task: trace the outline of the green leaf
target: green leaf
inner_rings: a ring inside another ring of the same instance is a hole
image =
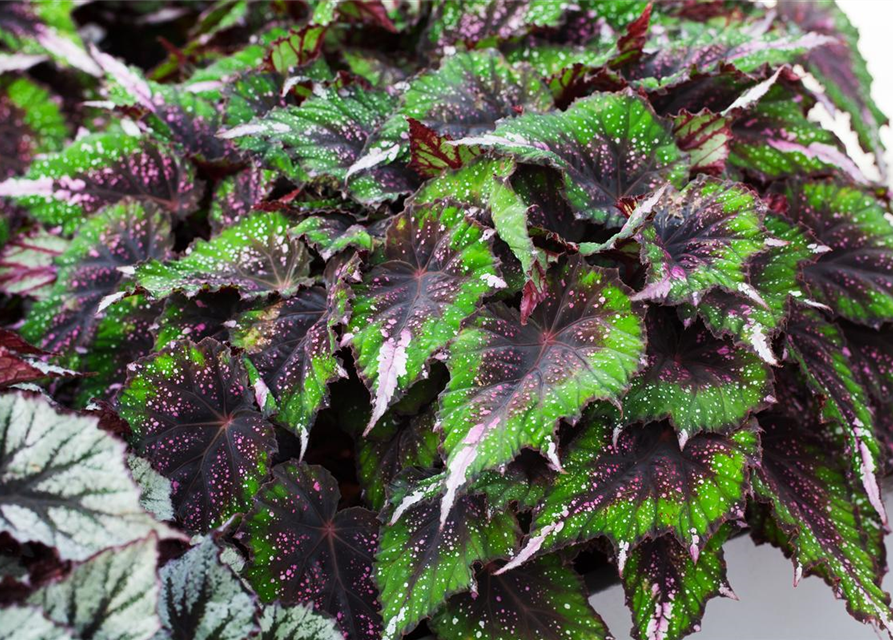
[[[441,640],[466,640],[480,636],[489,640],[606,640],[611,637],[605,624],[587,601],[586,591],[581,579],[571,568],[564,567],[556,555],[539,559],[527,566],[504,573],[494,572],[496,566],[487,566],[477,573],[477,594],[464,593],[450,599],[443,611],[431,621],[431,625]]]
[[[754,475],[753,482],[756,497],[772,506],[771,525],[776,526],[786,554],[792,557],[796,567],[796,581],[804,573],[822,576],[834,590],[836,596],[845,600],[850,613],[859,620],[893,628],[889,596],[880,586],[885,569],[882,552],[869,539],[870,530],[880,531],[880,525],[871,523],[871,507],[866,511],[860,507],[867,497],[850,478],[843,443],[809,418],[799,413],[790,417],[783,414],[767,414],[759,418],[763,432],[763,462]]]
[[[381,540],[376,559],[377,581],[380,586],[386,640],[399,639],[414,629],[419,622],[441,609],[449,595],[469,590],[474,584],[473,563],[489,561],[512,554],[517,538],[517,525],[514,517],[508,510],[489,514],[486,499],[481,496],[463,496],[453,506],[445,521],[441,522],[439,504],[442,481],[440,476],[412,483],[408,480],[419,475],[410,473],[409,478],[403,477],[392,486],[389,499],[391,504],[382,514],[386,519],[381,531]]]
[[[383,158],[400,158],[406,161],[409,148],[406,142],[410,134],[409,119],[413,120],[436,135],[454,140],[468,136],[480,135],[494,129],[498,120],[514,116],[521,112],[542,113],[552,108],[551,94],[529,67],[521,65],[515,68],[509,65],[498,51],[486,50],[459,53],[443,58],[439,68],[419,75],[410,82],[399,107],[375,136],[366,153]]]
[[[656,300],[672,304],[687,302],[698,304],[704,295],[715,288],[750,294],[751,288],[747,280],[748,259],[765,248],[765,234],[762,222],[766,208],[757,194],[745,185],[701,176],[678,192],[668,191],[655,206],[653,217],[637,236],[640,243],[642,260],[649,265],[645,289],[636,294],[635,299]]]
[[[475,311],[482,297],[491,291],[506,286],[497,271],[496,262],[483,228],[465,216],[461,208],[448,201],[415,207],[394,218],[386,234],[383,250],[361,284],[353,286],[354,295],[352,315],[347,329],[356,358],[358,370],[373,397],[373,411],[367,429],[367,434],[392,402],[397,399],[418,379],[425,376],[430,359],[458,333],[461,323]]]
[[[623,219],[615,207],[621,198],[647,194],[667,181],[681,187],[688,173],[688,157],[678,149],[668,124],[656,115],[646,101],[631,92],[613,94],[601,93],[577,100],[565,111],[546,114],[528,114],[500,123],[493,133],[463,138],[459,143],[474,144],[512,156],[520,162],[548,165],[563,172],[568,199],[578,217],[613,226],[621,226]]]
[[[644,347],[642,320],[632,307],[626,287],[619,282],[613,272],[590,267],[576,257],[549,271],[547,293],[525,325],[521,325],[519,314],[501,303],[489,304],[466,325],[451,346],[447,364],[452,379],[440,398],[440,420],[447,460],[447,489],[441,515],[445,518],[458,490],[467,480],[485,470],[504,467],[525,447],[543,452],[555,467],[559,467],[555,429],[560,418],[575,422],[585,405],[596,399],[617,399],[626,389],[639,366]]]
[[[633,615],[633,636],[639,640],[677,640],[698,630],[708,600],[718,595],[737,599],[726,580],[726,567],[722,547],[731,532],[729,525],[725,525],[713,534],[695,563],[686,549],[670,536],[666,535],[644,543],[631,552],[623,571],[622,580],[626,596],[626,602]]]
[[[159,593],[156,577],[157,554],[155,537],[151,536],[123,547],[109,549],[76,566],[68,576],[59,581],[44,586],[29,597],[27,602],[40,608],[50,620],[76,633],[78,637],[99,640],[149,640],[159,628],[160,621],[156,611]]]
[[[0,395],[0,529],[21,542],[38,542],[57,549],[61,559],[81,561],[106,548],[127,543],[146,536],[151,532],[168,533],[167,528],[157,524],[140,505],[140,494],[124,464],[124,444],[98,428],[96,418],[58,411],[45,397],[11,393]]]
[[[55,623],[47,618],[39,608],[31,606],[13,605],[0,609],[0,640],[77,640],[64,626]]]
[[[277,213],[257,213],[226,229],[210,240],[196,240],[187,254],[176,260],[165,262],[154,261],[136,268],[135,281],[154,298],[159,299],[178,292],[191,296],[203,291],[217,291],[225,287],[235,287],[246,300],[276,293],[287,298],[309,281],[309,256],[302,242],[288,237],[287,233],[290,223],[284,215]]]
[[[529,539],[524,548],[507,566],[518,566],[535,554],[604,536],[611,542],[618,554],[618,564],[622,576],[629,552],[645,540],[667,533],[676,538],[695,561],[722,522],[742,518],[749,487],[750,468],[757,464],[759,453],[758,431],[752,423],[727,436],[704,434],[691,437],[681,450],[673,429],[665,423],[625,426],[614,413],[594,416],[571,446],[562,461],[565,473],[558,476],[549,491],[536,509]]]
[[[304,219],[290,231],[291,235],[302,238],[317,250],[323,260],[327,261],[334,256],[350,248],[368,252],[373,249],[373,238],[362,224],[357,224],[352,217],[340,214],[330,214],[318,216],[311,216]]]
[[[9,295],[29,296],[37,300],[43,300],[51,294],[56,277],[55,259],[61,255],[69,245],[69,240],[44,230],[40,225],[20,232],[3,245],[0,251],[0,290]]]
[[[447,0],[436,5],[427,27],[425,37],[433,47],[439,50],[461,41],[470,46],[476,45],[481,47],[517,36],[521,36],[534,27],[558,27],[569,5],[558,0],[533,0],[521,2],[510,0]]]
[[[358,478],[363,489],[364,498],[372,508],[380,511],[385,506],[387,490],[400,471],[412,467],[427,469],[433,468],[440,460],[439,448],[440,437],[434,428],[436,418],[430,410],[415,416],[400,418],[393,409],[381,418],[371,432],[364,437],[356,438]],[[367,425],[369,410],[362,416],[363,428]]]

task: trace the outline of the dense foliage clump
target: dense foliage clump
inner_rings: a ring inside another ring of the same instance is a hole
[[[889,595],[883,591],[885,512],[881,488],[893,451],[893,230],[879,130],[887,121],[870,100],[870,78],[847,19],[831,2],[754,4],[716,0],[437,0],[220,0],[213,2],[5,3],[0,12],[0,388],[0,637],[85,639],[220,638],[389,640],[433,634],[441,640],[587,640],[611,635],[590,604],[581,574],[599,570],[620,578],[638,639],[672,640],[696,630],[710,598],[734,595],[726,577],[722,544],[741,533],[779,547],[801,574],[824,578],[854,617],[882,629],[893,629]],[[860,163],[813,115],[836,110],[862,149]]]

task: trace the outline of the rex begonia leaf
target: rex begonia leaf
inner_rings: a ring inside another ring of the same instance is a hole
[[[644,53],[637,62],[623,71],[634,85],[652,91],[675,87],[696,75],[710,73],[730,67],[745,73],[754,73],[767,64],[775,68],[783,64],[794,64],[803,59],[808,52],[833,40],[829,37],[817,34],[789,35],[773,31],[753,22],[732,22],[726,21],[700,22],[690,20],[679,20],[660,30],[652,29]]]
[[[63,145],[68,134],[68,128],[60,108],[61,101],[54,97],[46,89],[26,78],[21,77],[14,80],[0,90],[0,129],[3,141],[0,145],[0,179],[5,179],[23,173],[35,156],[56,151]]]
[[[838,423],[845,434],[853,475],[861,481],[871,505],[886,523],[886,513],[878,483],[878,475],[881,464],[880,444],[874,434],[874,416],[867,393],[862,386],[841,330],[827,319],[817,310],[799,302],[792,309],[790,319],[786,328],[786,341],[794,361],[800,366],[812,391],[824,398],[822,413],[825,419]]]
[[[32,606],[12,605],[0,609],[0,640],[77,640],[69,629],[48,619],[39,608]]]
[[[132,431],[131,442],[139,455],[149,460],[154,468],[173,483],[173,503],[179,520],[191,531],[206,531],[223,522],[233,514],[246,511],[251,504],[251,498],[267,475],[270,460],[278,448],[273,428],[254,406],[254,395],[242,364],[225,346],[209,337],[196,344],[188,340],[173,343],[164,350],[134,364],[118,400],[120,414],[128,423]]]
[[[277,419],[301,437],[302,453],[306,449],[311,425],[318,410],[326,406],[328,399],[328,384],[345,374],[335,354],[338,348],[333,325],[343,319],[338,316],[339,306],[336,301],[331,301],[322,287],[315,287],[300,290],[291,298],[279,301],[268,307],[245,312],[236,319],[230,333],[233,346],[243,350],[252,367],[250,372],[261,408],[276,411]]]
[[[128,365],[151,352],[155,343],[151,330],[162,308],[161,303],[149,301],[142,294],[118,300],[106,308],[98,322],[90,349],[82,358],[83,368],[91,374],[80,381],[78,392],[78,403],[83,407],[93,398],[109,399],[120,389],[126,376]]]
[[[341,89],[329,88],[319,95],[313,95],[299,106],[276,109],[259,118],[221,134],[226,138],[261,137],[273,148],[281,147],[297,164],[304,175],[292,175],[296,179],[316,178],[342,188],[346,186],[348,192],[363,203],[379,202],[415,190],[415,180],[402,168],[387,164],[379,164],[369,171],[361,171],[363,167],[355,165],[361,158],[370,137],[396,109],[396,99],[382,91],[370,91],[354,85]]]
[[[74,632],[78,638],[90,638],[94,640],[149,640],[159,630],[160,622],[156,609],[159,597],[159,588],[156,577],[157,541],[153,535],[125,546],[106,550],[74,568],[70,575],[58,582],[48,584],[31,595],[26,602],[40,608],[49,619]]]
[[[257,213],[222,231],[210,240],[197,240],[182,258],[166,262],[154,261],[136,268],[135,279],[154,298],[165,298],[176,291],[191,296],[203,291],[216,291],[227,286],[238,289],[243,298],[250,299],[277,293],[285,297],[292,295],[308,280],[310,258],[302,241],[288,237],[289,220],[281,213]]]
[[[361,283],[353,286],[352,315],[347,329],[356,357],[357,367],[372,396],[373,408],[367,432],[385,412],[392,401],[400,397],[407,388],[426,373],[429,360],[458,333],[461,323],[475,311],[482,297],[494,290],[506,286],[498,274],[495,259],[483,227],[465,217],[463,210],[451,201],[411,208],[393,219],[388,229],[380,257]]]
[[[690,302],[697,304],[706,293],[715,288],[731,291],[750,292],[747,277],[748,259],[765,247],[765,233],[762,223],[766,208],[757,194],[744,184],[700,177],[678,192],[668,191],[655,206],[651,221],[638,235],[642,258],[649,266],[645,289],[635,295],[637,299],[661,300],[671,304]]]
[[[520,162],[551,166],[564,174],[567,197],[579,218],[619,227],[624,220],[614,207],[621,198],[644,195],[668,181],[678,186],[683,184],[688,172],[688,157],[677,148],[669,125],[656,115],[645,100],[630,92],[618,93],[599,93],[576,101],[565,111],[546,114],[527,114],[501,122],[493,132],[461,139],[459,143],[474,144],[512,156]]]
[[[224,179],[215,187],[208,217],[213,231],[217,233],[249,216],[256,205],[260,203],[273,185],[268,171],[252,166],[245,170]]]
[[[69,240],[47,231],[40,225],[24,231],[20,231],[0,248],[0,291],[10,295],[28,296],[38,300],[46,298],[52,292],[52,286],[56,279],[55,259],[61,255],[68,246]]]
[[[772,505],[772,520],[780,530],[787,555],[791,555],[797,569],[796,580],[804,572],[821,576],[831,585],[838,597],[845,600],[849,611],[859,620],[876,623],[890,629],[893,624],[890,607],[890,596],[879,586],[884,570],[883,559],[875,554],[866,532],[865,514],[859,503],[866,497],[850,478],[848,466],[840,444],[803,415],[789,416],[771,413],[761,416],[763,462],[752,478],[756,498]]]
[[[378,422],[371,432],[357,440],[357,472],[365,500],[376,510],[380,510],[385,506],[386,493],[392,482],[403,469],[413,467],[428,469],[440,461],[439,451],[440,437],[434,428],[435,418],[431,410],[419,415],[402,418],[387,412]]]
[[[496,159],[483,156],[457,169],[445,172],[425,183],[408,201],[416,205],[432,203],[441,200],[447,199],[465,206],[467,216],[485,224],[491,195],[496,183],[494,177],[507,178],[515,171],[515,163],[508,159]]]
[[[876,329],[850,323],[845,323],[841,327],[851,362],[863,386],[880,408],[893,403],[893,331],[889,325]]]
[[[751,414],[773,402],[772,373],[756,354],[735,347],[730,341],[715,338],[702,324],[696,323],[684,329],[670,310],[655,310],[648,316],[647,367],[636,379],[622,402],[624,420],[649,422],[668,418],[677,431],[682,445],[693,435],[701,431],[724,432],[737,427]]]
[[[835,313],[852,321],[876,327],[883,322],[893,320],[893,226],[885,209],[872,195],[858,188],[832,182],[820,183],[811,182],[797,185],[787,190],[790,217],[811,230],[819,242],[829,248],[815,264],[807,265],[804,270],[804,277],[815,299],[831,308]]]
[[[698,306],[683,305],[683,314],[689,319],[696,313],[703,319],[707,327],[717,336],[727,335],[757,354],[762,360],[772,365],[779,364],[772,348],[772,340],[785,324],[790,299],[804,299],[808,295],[802,284],[802,271],[805,265],[815,261],[826,248],[816,242],[810,233],[802,227],[774,214],[768,214],[764,220],[765,228],[772,234],[772,240],[767,241],[765,250],[750,259],[748,283],[760,300],[743,293],[714,289],[706,294]]]
[[[835,106],[851,115],[851,125],[857,134],[864,149],[873,154],[883,176],[886,171],[884,157],[885,151],[879,135],[879,127],[887,123],[887,118],[876,105],[871,96],[872,79],[865,60],[858,49],[858,32],[845,13],[834,2],[804,3],[785,0],[777,5],[782,18],[791,20],[807,31],[821,33],[832,37],[836,40],[808,53],[805,68],[821,83],[825,93]]]
[[[399,640],[422,620],[439,610],[450,595],[470,589],[474,583],[473,564],[508,557],[514,549],[517,539],[517,522],[507,509],[490,514],[484,496],[463,496],[453,506],[445,521],[441,522],[439,504],[441,483],[421,482],[414,486],[404,477],[395,483],[389,497],[391,504],[384,512],[386,517],[380,533],[381,541],[376,558],[377,582],[380,587],[386,640]]]
[[[638,640],[678,640],[698,629],[709,599],[719,596],[736,598],[726,579],[726,567],[722,547],[731,532],[728,524],[713,534],[695,562],[687,550],[668,534],[645,542],[631,552],[624,568],[622,578],[627,604],[633,615],[633,636]]]
[[[252,553],[244,574],[264,602],[279,599],[283,604],[312,603],[315,608],[333,616],[348,640],[378,640],[383,632],[374,580],[373,557],[378,544],[378,523],[375,513],[359,506],[337,511],[340,494],[337,482],[329,472],[321,467],[287,461],[273,469],[273,480],[261,488],[255,498],[255,507],[244,519],[238,534]]]
[[[191,212],[197,207],[201,192],[195,180],[191,166],[182,162],[174,152],[154,143],[118,132],[91,134],[67,146],[64,150],[36,160],[23,179],[12,179],[0,184],[0,194],[19,197],[35,218],[47,224],[64,224],[70,229],[80,221],[81,217],[128,197],[153,203],[161,208],[181,216]]]
[[[534,554],[603,536],[607,537],[617,551],[621,576],[630,551],[644,540],[667,533],[675,537],[695,560],[723,521],[743,518],[751,467],[757,463],[759,455],[759,433],[751,423],[730,435],[701,434],[691,437],[682,450],[671,426],[665,423],[626,426],[618,425],[616,415],[594,417],[570,447],[563,461],[565,473],[560,475],[534,511],[530,537],[524,548],[507,566],[518,566]]]
[[[163,627],[161,634],[155,639],[168,638],[172,640],[243,640],[256,634],[260,629],[255,617],[255,601],[231,569],[220,561],[218,549],[212,536],[208,536],[181,557],[171,561],[162,567],[158,573],[161,586],[160,601],[158,609]]]
[[[278,603],[263,607],[259,621],[261,630],[257,640],[343,640],[343,636],[336,627],[334,621],[313,610],[312,606],[304,605],[284,606]]]
[[[141,492],[140,499],[140,504],[159,521],[174,521],[175,515],[171,501],[172,483],[153,469],[147,460],[131,454],[127,458],[127,464],[134,480],[140,488]]]
[[[215,292],[203,291],[191,297],[176,293],[166,298],[163,308],[157,317],[153,329],[155,336],[154,350],[158,351],[172,342],[188,338],[197,343],[208,336],[222,342],[229,337],[229,327],[226,323],[232,323],[243,309],[243,303],[239,294],[235,289],[223,289]]]
[[[441,66],[436,70],[422,74],[412,80],[402,99],[400,106],[376,135],[366,154],[373,153],[383,158],[406,157],[407,147],[406,141],[412,131],[407,120],[412,120],[436,135],[453,140],[483,134],[494,129],[498,120],[525,112],[542,113],[553,107],[551,95],[535,73],[528,67],[519,65],[516,69],[509,65],[498,51],[484,50],[459,53],[442,59]]]
[[[489,640],[608,640],[611,636],[605,624],[588,602],[585,588],[582,581],[572,568],[563,566],[559,557],[548,555],[527,565],[499,575],[494,574],[497,565],[486,566],[477,574],[477,592],[453,596],[441,612],[430,623],[441,640],[464,640],[480,636]]]
[[[633,308],[627,288],[618,281],[614,272],[590,267],[577,256],[549,270],[545,296],[524,326],[518,313],[501,303],[490,304],[468,322],[451,346],[447,364],[452,378],[440,398],[440,420],[447,460],[447,477],[442,517],[446,515],[459,487],[482,471],[507,465],[524,447],[542,452],[558,468],[555,430],[559,419],[576,420],[587,403],[597,399],[617,399],[628,387],[644,352],[643,321]]]
[[[355,219],[347,215],[334,213],[325,215],[311,216],[303,220],[291,230],[291,234],[302,238],[318,251],[323,260],[328,260],[333,256],[349,248],[353,248],[369,252],[373,246],[373,238],[365,227],[361,224],[356,223]]]
[[[739,117],[732,124],[729,163],[744,172],[765,180],[804,175],[815,176],[833,175],[843,173],[858,182],[866,181],[857,166],[846,154],[841,143],[831,131],[808,119],[806,113],[811,105],[800,95],[780,85],[774,85],[755,107]]]
[[[555,0],[447,0],[435,5],[424,36],[436,49],[442,49],[460,41],[470,46],[493,41],[501,41],[522,35],[536,27],[554,27],[559,25],[568,8],[568,4]]]
[[[0,528],[21,542],[32,541],[56,548],[63,559],[82,560],[108,547],[127,543],[147,535],[152,531],[165,532],[139,504],[140,493],[124,465],[124,445],[98,427],[96,418],[59,411],[43,397],[12,393],[0,396]]]
[[[32,307],[22,328],[23,336],[46,350],[68,356],[90,344],[99,321],[100,306],[104,297],[115,292],[127,273],[137,265],[151,259],[167,257],[173,242],[169,215],[154,207],[146,207],[134,202],[122,202],[92,217],[82,224],[68,248],[56,259],[57,279],[49,296]]]

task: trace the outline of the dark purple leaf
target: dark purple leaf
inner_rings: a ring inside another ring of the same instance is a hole
[[[378,543],[378,522],[374,512],[358,507],[337,511],[340,494],[336,480],[324,468],[289,461],[273,469],[273,480],[261,488],[255,499],[255,507],[244,519],[238,534],[251,551],[251,557],[244,573],[262,600],[268,602],[278,599],[284,604],[312,603],[315,608],[333,616],[348,640],[379,640],[383,631],[374,580],[373,559]]]
[[[247,511],[253,496],[268,473],[269,463],[277,448],[273,429],[256,408],[246,372],[238,359],[225,346],[209,337],[196,344],[188,340],[173,343],[164,350],[135,363],[118,400],[120,413],[133,430],[131,442],[138,453],[150,461],[153,467],[172,482],[172,501],[178,518],[190,531],[206,531],[224,522],[233,514]]]

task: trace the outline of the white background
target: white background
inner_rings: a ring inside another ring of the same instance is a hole
[[[850,618],[842,601],[835,599],[830,588],[817,577],[804,577],[796,588],[792,588],[794,573],[793,565],[776,549],[767,545],[756,547],[746,535],[725,544],[729,581],[740,601],[716,597],[708,603],[701,632],[692,636],[693,640],[876,640],[877,636],[872,628]],[[893,117],[893,0],[837,0],[861,34],[860,47],[874,78],[873,95],[879,107]],[[602,616],[617,640],[628,638],[632,622],[621,588],[616,586],[592,596],[591,603]],[[882,138],[888,148],[893,148],[893,135],[889,127],[884,127]],[[883,584],[887,591],[893,590],[893,578],[888,574]],[[838,130],[851,149],[855,139]],[[893,496],[887,500],[887,509],[893,515]],[[888,537],[887,556],[893,555],[893,545]],[[893,157],[888,153],[888,165],[893,166]]]

